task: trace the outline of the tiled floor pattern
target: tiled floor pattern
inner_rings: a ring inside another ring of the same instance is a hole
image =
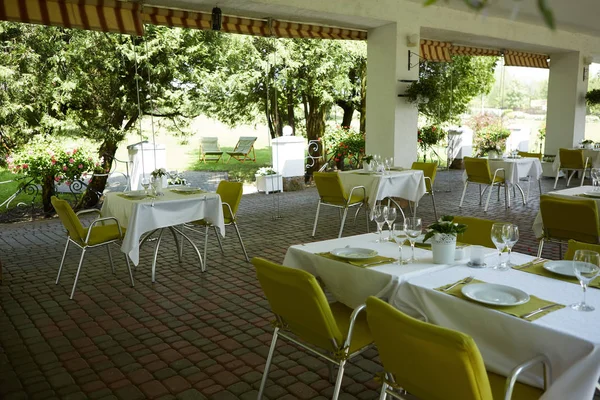
[[[53,220],[0,226],[0,255],[4,268],[4,282],[0,289],[0,398],[5,399],[206,399],[255,399],[271,337],[270,312],[251,265],[245,262],[233,230],[228,229],[224,256],[219,253],[215,238],[211,237],[207,272],[202,275],[189,245],[181,264],[177,258],[172,240],[168,237],[159,257],[155,285],[150,280],[152,244],[142,249],[140,264],[135,271],[136,286],[130,287],[124,261],[117,249],[113,253],[117,270],[115,275],[111,274],[106,251],[99,249],[90,253],[83,268],[74,301],[68,299],[79,255],[74,248],[69,252],[60,285],[54,283],[65,240],[61,222]],[[281,262],[289,245],[336,237],[339,222],[336,210],[324,209],[316,238],[310,237],[317,199],[315,187],[304,191],[274,195],[257,194],[244,196],[239,213],[240,229],[250,256],[259,256]],[[525,206],[516,201],[508,211],[493,198],[488,213],[483,213],[475,185],[469,190],[464,208],[458,208],[462,185],[459,171],[438,174],[436,197],[439,214],[470,215],[519,223],[522,238],[516,246],[517,251],[535,253],[537,245],[530,228],[538,209],[538,185],[532,185],[532,200]],[[266,393],[268,399],[324,399],[330,397],[332,390],[325,363],[291,345],[279,343]],[[341,399],[376,399],[379,385],[373,381],[373,375],[381,369],[374,349],[348,365]],[[426,195],[418,209],[427,224],[434,220],[430,200]],[[361,217],[356,226],[349,220],[344,235],[364,233]],[[556,245],[548,245],[544,256],[557,258]],[[544,179],[544,191],[550,190],[552,181]]]

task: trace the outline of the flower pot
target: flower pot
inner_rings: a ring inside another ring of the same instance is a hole
[[[496,151],[495,151],[491,150],[493,151],[488,151],[488,159],[500,158],[499,157],[499,153]]]
[[[370,172],[372,171],[372,167],[371,163],[367,162],[363,162],[363,170],[366,172]]]
[[[278,191],[283,191],[283,182],[282,175],[276,174],[270,175],[255,175],[257,187],[257,192],[263,192],[267,193]]]
[[[455,258],[456,242],[456,236],[451,234],[436,233],[432,238],[432,246],[433,260],[434,264],[449,264],[453,263]]]
[[[155,195],[162,195],[164,194],[163,189],[163,179],[162,177],[158,177],[153,180],[152,185],[153,191]]]

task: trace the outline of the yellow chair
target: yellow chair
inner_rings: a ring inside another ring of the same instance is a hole
[[[536,158],[542,161],[543,155],[540,153],[532,153],[528,152],[518,151],[518,155],[522,157],[523,158]],[[542,178],[538,179],[538,184],[540,196],[542,194],[541,179]],[[530,179],[530,177],[527,177],[528,184],[527,199],[529,199]]]
[[[550,195],[542,195],[540,198],[540,210],[543,227],[543,235],[539,242],[538,253],[538,257],[541,257],[543,246],[545,241],[555,241],[559,243],[559,248],[560,256],[562,259],[562,242],[572,239],[581,242],[593,244],[598,244],[600,236],[600,225],[598,219],[598,211],[596,201],[592,199],[573,199]]]
[[[491,174],[489,166],[488,159],[481,158],[465,157],[464,161],[467,177],[465,181],[464,187],[459,207],[462,207],[463,202],[466,192],[469,183],[479,183],[480,205],[482,200],[482,196],[485,191],[489,189],[488,195],[484,210],[486,213],[494,184],[498,187],[498,201],[500,194],[500,186],[505,186],[505,209],[508,205],[506,187],[504,174],[506,173],[503,167],[495,170],[493,175]],[[486,186],[482,193],[481,186],[482,184]],[[500,171],[502,176],[499,176]]]
[[[567,186],[568,187],[571,179],[575,173],[575,172],[582,171],[581,183],[580,186],[583,186],[585,175],[588,165],[589,157],[584,158],[583,149],[573,149],[559,148],[559,155],[560,165],[556,173],[554,189],[556,189],[561,170],[566,170]],[[570,175],[568,171],[572,171]]]
[[[422,162],[413,162],[411,169],[416,170],[422,170],[424,173],[424,178],[425,180],[427,193],[431,195],[433,206],[435,219],[438,220],[437,212],[435,202],[433,187],[437,171],[437,162],[428,163]]]
[[[567,251],[564,256],[564,260],[573,260],[574,255],[576,250],[586,250],[595,251],[600,253],[600,244],[591,244],[580,242],[573,240],[568,240],[568,246]]]
[[[339,367],[332,400],[338,399],[346,362],[372,345],[372,340],[367,323],[363,305],[353,310],[340,303],[329,304],[315,277],[306,271],[282,266],[260,258],[253,258],[252,262],[256,269],[258,279],[272,310],[276,317],[274,324],[275,328],[257,399],[261,400],[278,338],[280,336]]]
[[[463,234],[458,235],[457,240],[458,242],[474,245],[479,245],[491,248],[497,248],[491,239],[491,233],[492,225],[502,221],[497,221],[465,216],[454,216],[454,222],[467,225],[467,229]]]
[[[239,182],[221,181],[218,186],[216,192],[221,197],[225,226],[233,225],[237,235],[246,260],[248,263],[250,260],[247,253],[238,227],[236,221],[236,216],[243,192],[243,184]],[[195,232],[202,233],[193,228],[201,226],[205,227],[204,260],[202,267],[202,273],[206,270],[207,259],[206,258],[208,243],[209,228],[213,227],[222,255],[224,252],[219,232],[216,226],[203,219],[183,225],[184,227]],[[183,242],[180,250],[183,251]]]
[[[474,340],[466,334],[417,320],[401,312],[378,298],[370,297],[366,301],[368,322],[385,371],[380,399],[386,398],[386,394],[398,399],[404,399],[394,389],[401,388],[421,400],[442,400],[449,399],[472,400],[515,399],[537,399],[544,393],[540,389],[516,382],[520,372],[540,363],[544,366],[544,382],[546,390],[552,381],[549,360],[542,354],[514,368],[508,378],[486,371],[483,360]]]
[[[67,240],[57,275],[56,284],[58,284],[69,245],[70,242],[82,249],[81,255],[70,298],[73,299],[77,283],[83,263],[85,255],[87,250],[93,248],[106,245],[112,270],[115,273],[112,257],[109,244],[120,242],[123,238],[126,228],[122,228],[116,218],[112,217],[96,218],[86,229],[82,224],[79,218],[80,215],[93,212],[100,214],[100,211],[95,209],[81,211],[76,214],[67,202],[52,195],[51,202],[60,219],[67,231]],[[129,272],[132,288],[134,286],[134,282],[129,260],[126,254],[124,254]],[[107,225],[103,224],[108,221],[114,222]]]
[[[343,213],[338,238],[342,236],[345,220],[347,216],[348,208],[358,206],[355,218],[363,205],[366,205],[367,200],[366,189],[364,186],[353,187],[347,195],[337,172],[314,172],[313,177],[320,197],[316,213],[312,236],[315,236],[321,205],[331,206],[339,209],[343,209]],[[369,218],[367,208],[365,207],[367,230],[368,233]]]

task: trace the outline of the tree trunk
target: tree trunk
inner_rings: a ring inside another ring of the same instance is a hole
[[[295,119],[294,110],[294,96],[293,87],[289,84],[287,95],[287,110],[288,124],[292,129],[292,135],[296,135]]]
[[[361,92],[360,113],[360,132],[365,134],[366,130],[366,67],[362,69],[361,86]]]
[[[343,111],[342,123],[341,124],[342,128],[349,128],[351,125],[353,115],[354,111],[354,107],[351,102],[346,101],[342,100],[338,100],[336,103]]]
[[[319,99],[307,96],[306,101],[305,108],[307,116],[306,122],[307,138],[309,140],[317,140],[323,136],[325,127],[325,116],[329,105],[320,105]],[[310,176],[314,171],[318,171],[321,166],[317,163],[306,170]],[[322,156],[322,146],[319,146],[319,151],[318,156]]]
[[[47,218],[52,216],[54,212],[54,209],[51,203],[51,198],[55,193],[55,183],[54,176],[44,176],[42,184],[42,197],[44,216]]]
[[[93,176],[86,190],[76,206],[76,209],[84,209],[96,206],[105,188],[107,181],[109,171],[110,172],[113,160],[117,150],[118,145],[118,141],[111,138],[106,138],[99,149],[99,153],[103,158],[103,162],[100,167],[107,173]]]

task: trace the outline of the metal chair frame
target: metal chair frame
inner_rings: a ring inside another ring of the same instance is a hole
[[[433,183],[430,177],[424,177],[425,181],[429,180],[429,185],[431,189],[431,190],[425,193],[431,195],[435,219],[436,221],[438,220],[438,216],[436,208],[434,192],[433,187]]]
[[[59,268],[57,278],[55,284],[59,283],[61,273],[69,246],[69,243],[73,243],[82,250],[79,263],[74,282],[70,297],[70,299],[73,299],[76,287],[87,249],[90,249],[106,245],[113,274],[115,274],[114,264],[109,244],[120,242],[120,239],[115,239],[94,245],[85,245],[83,246],[77,242],[71,239],[70,235],[67,234],[67,240]],[[104,217],[102,218],[97,218],[89,225],[87,234],[84,243],[88,242],[93,228],[96,224],[100,223],[104,224],[105,221],[114,221],[117,225],[118,230],[121,237],[123,237],[121,227],[118,220],[114,217]],[[126,260],[131,282],[131,286],[134,287],[134,281],[129,260],[126,253],[124,255]],[[88,213],[97,213],[101,215],[100,211],[95,209],[90,209],[81,211],[75,214],[78,216]]]
[[[364,304],[354,309],[350,317],[350,323],[347,336],[340,355],[326,354],[314,347],[300,341],[286,332],[282,330],[285,324],[281,317],[276,315],[278,326],[275,327],[260,386],[257,399],[261,400],[262,398],[272,360],[278,338],[280,336],[305,349],[313,354],[326,360],[330,363],[339,367],[335,383],[332,400],[336,400],[339,396],[346,362],[350,359],[374,345],[370,344],[350,354],[347,352],[351,343],[353,332],[357,317],[361,311],[365,310],[366,306]],[[334,348],[339,348],[335,339],[332,339]]]
[[[312,235],[310,236],[315,237],[316,232],[320,210],[321,205],[335,207],[339,209],[343,209],[343,215],[341,221],[341,225],[339,231],[338,238],[342,237],[343,230],[349,207],[359,206],[355,215],[355,219],[362,206],[366,204],[366,188],[363,186],[357,186],[352,188],[346,200],[346,204],[342,205],[335,204],[323,202],[321,198],[319,200],[314,223]],[[357,189],[363,189],[363,200],[359,202],[354,203],[350,203],[353,193]],[[368,205],[365,210],[367,227],[367,232],[369,232],[369,220]]]
[[[482,183],[475,182],[471,182],[467,179],[465,182],[463,191],[460,202],[459,207],[462,207],[463,202],[466,192],[469,183],[478,183],[479,185],[480,200],[479,204],[481,205],[483,195],[488,188],[490,189],[484,208],[484,212],[487,212],[492,191],[494,185],[498,185],[498,200],[500,200],[500,187],[504,185],[505,191],[505,208],[508,208],[507,192],[508,188],[505,181],[501,182],[496,182],[496,178],[498,174],[498,172],[502,171],[502,176],[505,180],[505,168],[499,168],[494,171],[493,177],[490,184],[487,184],[482,193],[481,188]]]

